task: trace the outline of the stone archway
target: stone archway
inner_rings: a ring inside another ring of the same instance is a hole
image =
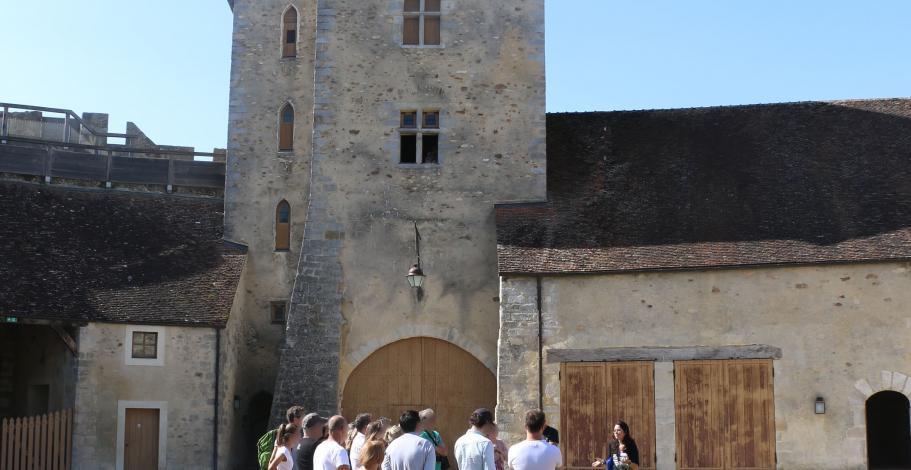
[[[432,408],[436,411],[439,431],[450,449],[453,443],[468,428],[468,417],[475,408],[486,407],[493,411],[496,400],[496,378],[487,366],[467,351],[449,342],[430,337],[415,337],[394,342],[378,349],[361,361],[348,377],[342,394],[341,413],[351,420],[357,413],[368,412],[376,417],[385,416],[397,422],[399,416],[404,410]]]
[[[863,378],[856,381],[854,385],[859,395],[849,398],[853,419],[852,425],[844,430],[844,442],[847,450],[859,461],[867,462],[868,451],[867,440],[867,428],[866,405],[868,399],[878,393],[886,391],[892,391],[900,393],[911,398],[911,379],[906,373],[882,370],[876,379],[870,380]]]

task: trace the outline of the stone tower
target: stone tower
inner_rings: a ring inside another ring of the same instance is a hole
[[[493,204],[545,199],[544,0],[330,0],[282,2],[236,0],[226,207],[229,238],[250,245],[250,259],[240,293],[246,297],[240,307],[255,329],[264,327],[268,302],[289,297],[287,324],[279,360],[267,353],[274,335],[256,337],[258,357],[250,358],[249,376],[275,376],[273,421],[292,403],[327,414],[338,410],[346,378],[367,354],[386,344],[414,336],[433,336],[459,345],[495,370],[499,303]],[[276,205],[283,199],[291,206],[291,251],[274,251]],[[291,4],[299,13],[296,57],[283,59],[283,14]],[[409,288],[404,275],[415,261],[415,223],[420,233],[422,267],[427,276],[423,290]],[[286,102],[294,106],[294,139],[292,152],[279,151],[281,111]]]

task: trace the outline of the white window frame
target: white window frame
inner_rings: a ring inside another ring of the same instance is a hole
[[[128,325],[125,330],[126,330],[124,345],[124,359],[125,365],[138,366],[164,366],[165,359],[166,327],[158,326]],[[132,358],[132,344],[134,332],[150,332],[157,333],[156,354],[156,358],[152,359],[140,358]]]
[[[166,462],[167,454],[166,450],[167,438],[167,402],[161,401],[140,401],[118,400],[117,405],[116,453],[116,470],[124,470],[125,419],[126,410],[135,408],[142,409],[159,409],[158,464],[159,470],[167,470]]]
[[[399,41],[402,48],[442,48],[444,44],[443,37],[442,17],[443,11],[443,4],[445,0],[440,0],[440,11],[436,12],[425,12],[425,0],[419,0],[420,4],[419,11],[413,12],[404,12],[404,0],[402,4],[402,30],[399,36]],[[440,43],[431,45],[424,44],[425,37],[424,34],[424,21],[426,16],[434,16],[440,18]],[[404,21],[406,17],[419,17],[419,44],[404,44]]]
[[[442,127],[441,123],[442,119],[442,111],[437,108],[418,109],[404,108],[399,111],[399,136],[397,161],[400,166],[408,168],[415,168],[436,167],[442,165],[442,156],[440,150],[441,145]],[[416,135],[416,148],[415,163],[403,163],[401,160],[401,135]],[[436,163],[423,163],[423,138],[424,134],[433,135],[437,135],[437,159]],[[407,112],[416,112],[416,127],[410,128],[401,127],[401,114]],[[437,113],[437,126],[432,128],[424,128],[424,112],[433,113]]]

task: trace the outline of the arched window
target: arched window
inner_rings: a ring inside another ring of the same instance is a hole
[[[286,103],[280,112],[279,143],[279,151],[289,151],[293,149],[294,119],[294,109],[290,103]]]
[[[283,28],[282,41],[283,45],[282,52],[282,57],[296,57],[297,53],[297,34],[298,16],[297,11],[293,6],[289,6],[283,16]]]
[[[282,199],[276,207],[275,224],[275,251],[288,251],[290,248],[290,206],[288,202]]]
[[[869,468],[873,470],[883,469],[911,468],[911,423],[909,423],[909,399],[904,394],[893,391],[882,391],[871,396],[866,403],[867,450]]]

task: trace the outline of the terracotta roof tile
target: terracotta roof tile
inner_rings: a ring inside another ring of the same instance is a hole
[[[221,199],[115,191],[88,190],[0,181],[0,315],[39,319],[211,326],[225,326],[245,259],[244,248],[230,246],[222,241],[223,205]]]
[[[548,202],[537,204],[497,206],[498,257],[500,273],[560,273],[695,268],[773,264],[844,262],[911,258],[911,99],[799,103],[627,112],[551,114],[547,116]]]

